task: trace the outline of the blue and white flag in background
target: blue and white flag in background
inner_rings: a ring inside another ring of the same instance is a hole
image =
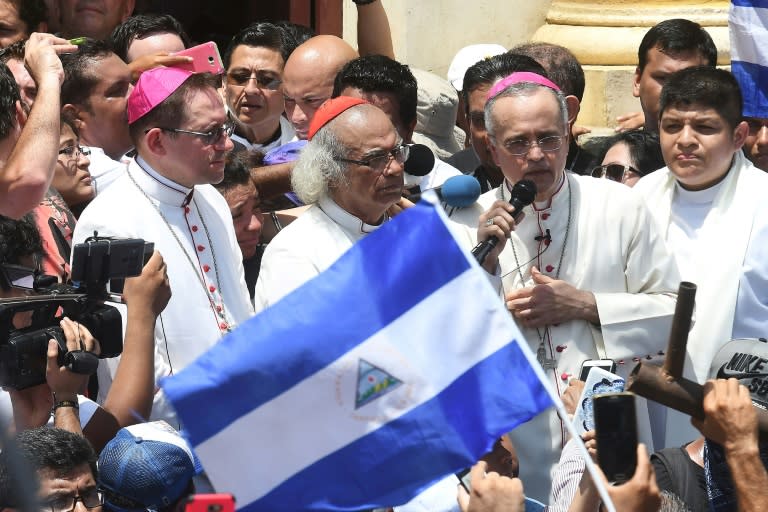
[[[543,383],[543,373],[503,304],[474,260],[458,246],[435,207],[421,202],[355,245],[329,269],[244,324],[186,369],[162,382],[216,491],[234,493],[239,511],[357,510],[403,504],[440,478],[473,464],[499,436],[559,401]]]
[[[730,8],[729,21],[732,72],[740,85],[744,101],[744,116],[764,118],[768,118],[768,0],[733,0]]]

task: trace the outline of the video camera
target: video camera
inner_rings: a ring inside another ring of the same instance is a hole
[[[83,243],[74,245],[71,272],[72,284],[58,284],[54,277],[42,275],[37,271],[16,265],[0,264],[0,277],[5,288],[20,288],[40,293],[21,298],[0,299],[0,386],[19,390],[46,382],[46,355],[49,338],[56,340],[59,346],[58,363],[79,374],[93,374],[98,366],[98,359],[115,357],[121,354],[123,337],[121,316],[117,308],[103,304],[112,297],[107,289],[109,281],[139,275],[153,251],[153,244],[142,239],[123,239],[99,236],[95,233]],[[84,350],[67,351],[65,334],[58,324],[64,315],[86,327],[99,342],[101,351],[99,356]],[[31,325],[20,329],[14,327],[13,320],[16,313],[32,311]]]

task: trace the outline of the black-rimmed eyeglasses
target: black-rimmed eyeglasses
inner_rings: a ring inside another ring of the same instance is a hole
[[[42,509],[54,512],[72,512],[75,508],[78,501],[81,501],[86,509],[92,509],[101,506],[104,502],[103,493],[96,488],[92,488],[79,495],[58,497],[51,500],[46,501],[42,503]]]
[[[205,145],[212,145],[221,140],[224,136],[228,137],[231,136],[235,127],[233,122],[228,122],[207,132],[202,132],[182,129],[174,128],[169,128],[159,127],[159,129],[168,132],[185,134],[200,137]]]
[[[409,158],[410,146],[401,143],[397,145],[392,149],[384,153],[375,155],[363,160],[350,159],[338,157],[333,159],[336,161],[355,164],[369,167],[374,170],[381,172],[388,167],[391,161],[395,160],[402,165]]]

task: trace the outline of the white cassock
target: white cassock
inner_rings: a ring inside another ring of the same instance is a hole
[[[245,138],[237,134],[232,134],[230,138],[235,142],[242,144],[247,149],[250,151],[260,151],[265,154],[274,149],[290,142],[296,140],[295,130],[288,120],[284,116],[280,116],[279,120],[280,132],[280,136],[274,140],[265,144],[252,143]]]
[[[83,146],[90,150],[89,161],[90,159],[89,170],[93,181],[94,195],[98,195],[105,191],[116,179],[123,175],[132,159],[125,156],[121,157],[120,160],[114,160],[105,154],[102,148],[91,146]]]
[[[226,202],[219,192],[209,185],[201,185],[189,189],[169,180],[150,168],[141,158],[131,162],[127,172],[94,199],[82,213],[73,235],[73,243],[81,243],[95,231],[101,236],[140,238],[153,243],[164,259],[173,296],[155,324],[155,368],[156,380],[183,368],[212,346],[230,329],[251,317],[253,312],[245,282],[241,253],[236,239],[230,211]],[[176,426],[175,413],[159,391],[155,396],[151,419],[163,419]],[[100,402],[105,397],[120,358],[108,360],[109,372],[100,364]]]
[[[323,196],[318,203],[312,206],[298,218],[278,233],[268,245],[263,255],[258,279],[255,288],[254,303],[256,312],[263,310],[326,269],[357,241],[367,234],[376,230],[379,226],[369,225],[344,210],[329,198]]]
[[[709,189],[694,192],[682,190],[673,173],[665,168],[650,174],[639,181],[634,188],[643,196],[677,260],[682,278],[697,285],[695,319],[688,338],[684,377],[702,383],[709,377],[711,363],[718,350],[733,337],[766,337],[768,316],[765,282],[768,275],[768,261],[765,257],[768,244],[768,212],[765,207],[765,194],[768,189],[768,175],[756,167],[738,150],[727,175],[722,181]],[[689,417],[671,410],[667,415],[665,447],[679,446],[701,435],[690,424]],[[700,222],[692,226],[680,207],[700,210],[697,216]]]
[[[562,395],[570,378],[577,378],[583,360],[608,357],[618,362],[617,372],[625,378],[639,360],[660,362],[668,339],[679,280],[675,264],[640,197],[628,187],[610,181],[565,173],[565,178],[549,204],[531,205],[524,210],[526,216],[516,228],[499,258],[502,294],[533,285],[530,268],[535,265],[544,274],[594,293],[600,320],[599,327],[578,319],[544,329],[521,329],[532,351],[550,362],[545,372],[554,388]],[[551,409],[509,433],[520,459],[521,475],[528,495],[543,502],[548,502],[552,473],[568,436],[555,412]],[[506,182],[502,186],[481,196],[473,207],[456,211],[451,220],[463,223],[462,232],[468,248],[475,245],[478,216],[499,199],[510,200],[509,186]],[[653,445],[644,400],[639,399],[637,405],[641,440]],[[549,230],[552,242],[540,238]],[[510,376],[510,385],[515,386],[514,376]]]

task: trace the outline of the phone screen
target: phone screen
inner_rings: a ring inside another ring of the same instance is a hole
[[[637,464],[637,428],[634,393],[621,392],[596,395],[593,397],[594,417],[596,433],[598,463],[610,482],[624,482],[632,478]]]
[[[468,493],[471,491],[471,479],[470,474],[471,468],[467,468],[463,470],[456,473],[456,476],[459,480],[461,484]]]
[[[597,359],[593,360],[585,360],[582,364],[580,373],[579,380],[586,381],[588,377],[590,370],[595,367],[601,368],[610,373],[615,373],[616,369],[616,365],[614,361],[610,359]]]

